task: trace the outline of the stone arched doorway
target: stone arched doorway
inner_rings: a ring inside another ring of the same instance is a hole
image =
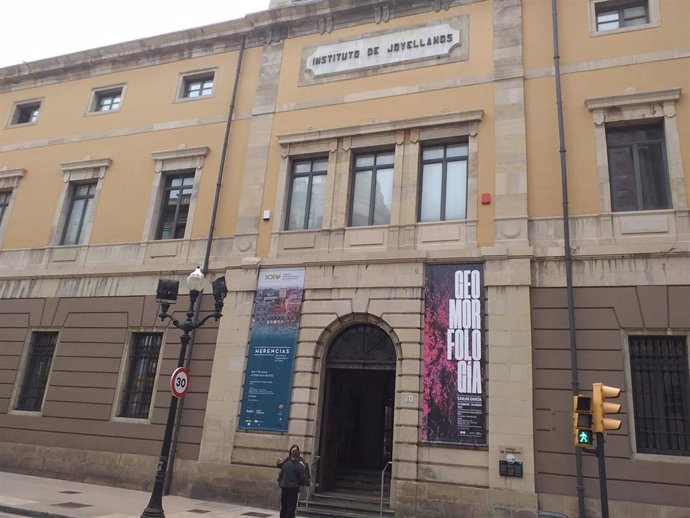
[[[380,488],[380,470],[392,456],[396,365],[396,350],[390,336],[380,327],[367,323],[361,323],[346,328],[334,338],[326,356],[325,395],[322,414],[320,491],[370,491]]]

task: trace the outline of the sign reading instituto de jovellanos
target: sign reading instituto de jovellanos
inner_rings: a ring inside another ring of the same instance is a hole
[[[468,16],[459,16],[420,25],[416,25],[393,31],[382,31],[365,34],[357,38],[345,39],[322,45],[306,47],[302,52],[302,85],[357,76],[374,74],[383,70],[391,71],[414,67],[464,60],[468,59]]]

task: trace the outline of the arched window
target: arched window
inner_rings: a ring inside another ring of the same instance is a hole
[[[395,370],[396,362],[395,346],[387,333],[378,327],[368,324],[364,324],[349,327],[339,334],[333,342],[327,356],[327,367],[334,368],[369,369]]]

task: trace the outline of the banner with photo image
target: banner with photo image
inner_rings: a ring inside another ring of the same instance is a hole
[[[424,294],[423,381],[423,417],[421,441],[433,443],[449,443],[461,445],[486,445],[485,408],[485,377],[483,311],[483,263],[466,264],[435,264],[426,266]]]
[[[288,427],[290,400],[304,286],[305,268],[286,268],[284,269],[262,269],[259,274],[259,278],[255,300],[253,320],[248,349],[248,353],[239,423],[239,429],[286,432]]]

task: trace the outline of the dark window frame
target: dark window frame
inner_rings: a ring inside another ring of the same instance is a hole
[[[618,124],[607,124],[605,129],[607,140],[606,144],[611,203],[611,211],[616,212],[638,211],[649,210],[666,210],[672,208],[672,196],[670,188],[665,135],[664,121],[636,121],[635,123],[622,125]],[[659,145],[661,152],[661,163],[657,166],[663,170],[664,199],[663,207],[645,209],[642,197],[643,193],[639,149],[644,146]],[[619,208],[614,192],[617,181],[613,176],[614,172],[612,167],[611,150],[630,148],[632,153],[636,193],[636,208],[632,209]],[[640,128],[657,126],[661,127],[662,138],[658,139],[634,140],[630,143],[620,144],[610,144],[609,132],[625,130],[634,134]]]
[[[94,91],[94,103],[92,112],[97,113],[106,113],[118,111],[120,110],[123,90],[121,87],[106,89]]]
[[[182,83],[181,95],[180,97],[184,99],[197,99],[212,96],[215,88],[215,72],[205,72],[207,73],[194,74],[183,76]]]
[[[50,331],[33,331],[23,374],[21,387],[16,402],[15,409],[21,411],[37,412],[41,411],[56,349],[58,337],[58,332]]]
[[[284,228],[286,231],[307,230],[315,230],[308,227],[309,215],[310,217],[313,180],[314,176],[327,176],[328,172],[328,155],[320,155],[314,157],[306,158],[302,157],[293,159],[291,165],[289,179],[289,191],[288,195],[286,216]],[[295,178],[301,177],[308,177],[307,194],[305,202],[304,218],[302,224],[297,228],[291,229],[289,228],[292,206],[292,202],[294,183]],[[305,173],[296,173],[297,165],[310,162],[310,171]],[[327,163],[326,169],[314,171],[314,163],[324,161]]]
[[[377,172],[380,170],[390,170],[394,171],[395,161],[395,149],[383,149],[372,151],[364,151],[354,154],[351,169],[352,180],[349,192],[349,210],[348,225],[351,227],[358,227],[373,226],[376,207],[375,202]],[[355,198],[354,200],[357,173],[367,172],[365,171],[372,171],[372,176],[369,197],[369,214],[367,224],[353,226],[354,206]],[[363,157],[372,155],[374,158],[374,162],[372,166],[356,166],[357,159]],[[393,163],[389,164],[377,165],[378,155],[389,155],[393,155]],[[379,224],[384,225],[390,224],[390,218],[388,223]]]
[[[2,225],[4,218],[10,203],[12,194],[12,190],[0,190],[0,225]]]
[[[631,389],[634,412],[636,448],[638,453],[643,453],[682,456],[690,456],[690,367],[688,363],[688,348],[687,337],[682,335],[629,335],[628,342],[630,357]]]
[[[637,27],[650,23],[650,9],[648,0],[610,0],[612,1],[598,3],[595,7],[596,28],[597,32],[606,32],[612,30],[617,30],[629,27]],[[639,19],[641,17],[625,18],[625,10],[636,7],[644,7],[645,11],[645,22],[641,24],[630,23],[630,21]],[[612,22],[608,21],[600,21],[600,16],[614,13],[617,14],[618,27],[610,29],[602,29],[600,26]]]
[[[156,240],[179,239],[183,239],[188,222],[191,205],[191,198],[194,194],[196,169],[186,169],[188,170],[173,171],[165,173],[165,181],[162,194],[158,218],[158,223],[155,238]],[[172,233],[172,237],[163,237],[166,209],[169,203],[172,191],[178,191],[178,200],[175,206],[174,223],[174,227]],[[180,217],[180,209],[182,205],[184,191],[190,190],[190,202],[187,206],[184,221],[184,225],[181,225]],[[172,186],[173,180],[183,178],[182,184],[178,186]],[[185,185],[184,179],[191,179],[191,185]],[[182,235],[178,237],[178,230],[181,230]]]
[[[420,146],[419,157],[419,170],[417,190],[417,223],[430,223],[444,221],[462,221],[467,219],[469,178],[469,141],[466,139],[459,139],[427,142]],[[461,219],[446,220],[446,198],[447,176],[447,163],[456,161],[460,162],[464,161],[466,165],[465,170],[465,217]],[[440,218],[437,220],[421,222],[422,211],[424,166],[429,164],[442,163],[442,174],[441,197]],[[432,148],[441,146],[444,148],[444,157],[439,159],[424,159],[423,154],[425,149]],[[453,157],[447,158],[447,148],[458,145],[465,145],[468,147],[467,152],[464,156]]]
[[[42,105],[42,101],[28,101],[26,102],[22,102],[15,105],[15,109],[12,120],[12,125],[28,125],[37,123],[40,113]]]
[[[61,245],[69,246],[78,245],[83,243],[83,233],[86,215],[90,208],[94,210],[92,204],[94,203],[98,181],[83,182],[73,183],[70,185],[69,208],[64,222],[60,244]],[[87,200],[82,206],[77,233],[74,242],[66,242],[69,225],[74,210],[75,202],[79,200]],[[77,190],[84,186],[89,186],[86,195],[77,194]]]
[[[151,404],[156,386],[158,368],[161,361],[161,354],[163,342],[163,333],[133,333],[126,366],[126,371],[118,413],[118,417],[136,419],[148,419],[151,411]]]

